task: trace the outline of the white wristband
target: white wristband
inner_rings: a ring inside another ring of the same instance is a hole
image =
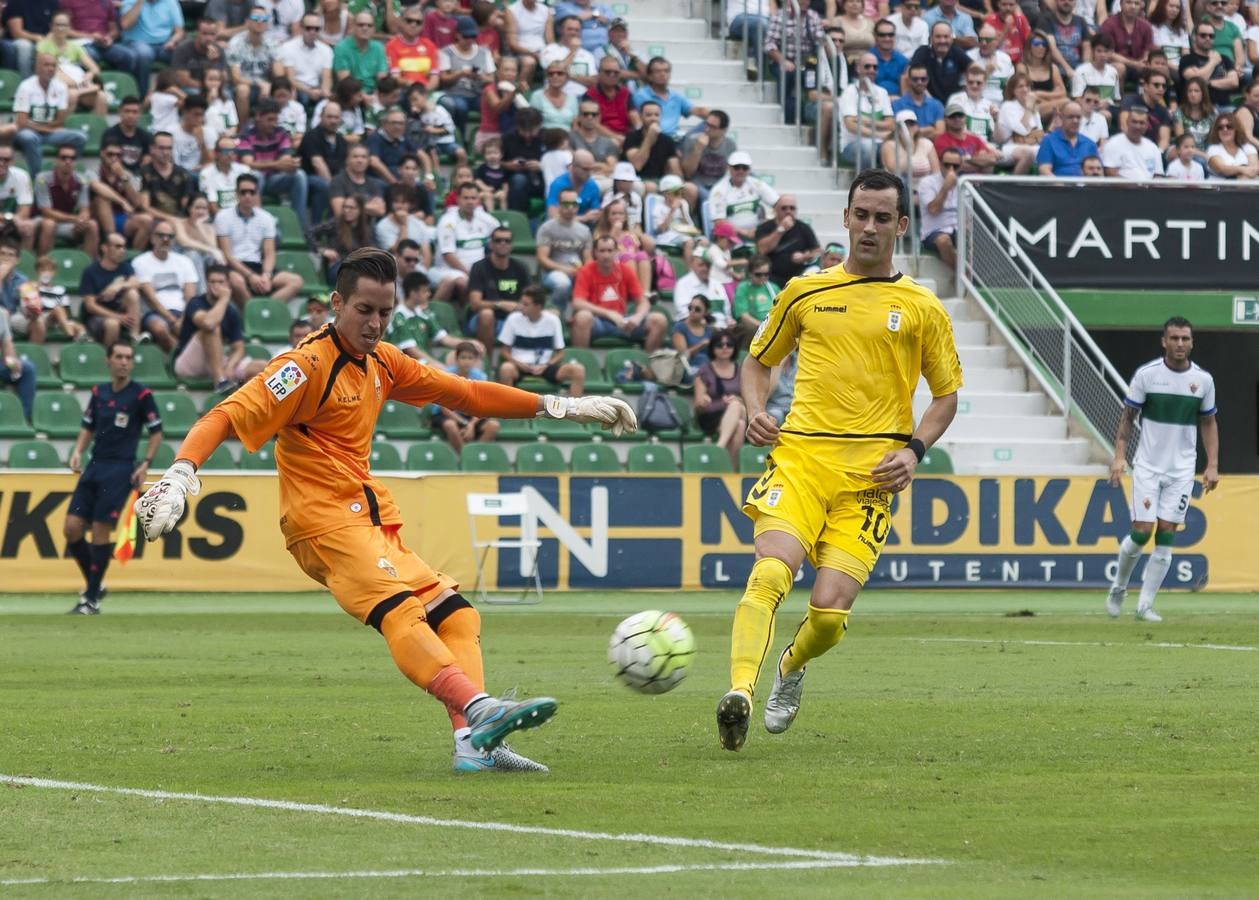
[[[544,411],[539,415],[545,415],[555,419],[563,419],[574,411],[576,407],[575,398],[547,394],[544,398]]]

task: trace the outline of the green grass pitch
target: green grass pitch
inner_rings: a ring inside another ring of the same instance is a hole
[[[539,607],[482,608],[489,687],[559,697],[561,711],[546,728],[516,736],[515,747],[553,767],[550,776],[455,775],[444,710],[397,674],[379,637],[340,612],[328,595],[135,595],[111,597],[98,618],[66,617],[72,598],[0,595],[0,890],[5,897],[392,897],[396,896],[619,897],[1123,897],[1247,895],[1259,890],[1259,597],[1173,594],[1161,598],[1164,624],[1139,623],[1105,617],[1102,593],[866,593],[843,645],[809,667],[801,716],[784,736],[768,735],[758,721],[770,674],[763,675],[749,743],[736,755],[718,748],[712,713],[726,684],[732,592],[552,594]],[[695,629],[699,650],[694,670],[674,693],[643,698],[610,681],[605,641],[620,617],[647,608],[673,608]],[[775,655],[795,628],[805,597],[797,590],[780,616]],[[147,796],[98,788],[168,792]],[[487,822],[526,828],[476,828]]]

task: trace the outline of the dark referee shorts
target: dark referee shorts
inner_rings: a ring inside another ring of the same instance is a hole
[[[116,523],[122,508],[132,491],[131,478],[134,468],[132,463],[109,460],[93,460],[81,476],[70,501],[68,513],[92,522]]]

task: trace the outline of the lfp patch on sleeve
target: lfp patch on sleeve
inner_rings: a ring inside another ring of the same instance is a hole
[[[294,392],[297,388],[309,379],[295,361],[289,361],[266,380],[265,385],[278,401],[282,401]]]

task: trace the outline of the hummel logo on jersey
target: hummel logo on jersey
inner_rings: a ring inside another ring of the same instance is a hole
[[[813,309],[816,312],[824,312],[847,313],[847,305],[837,306],[831,306],[815,305]]]

